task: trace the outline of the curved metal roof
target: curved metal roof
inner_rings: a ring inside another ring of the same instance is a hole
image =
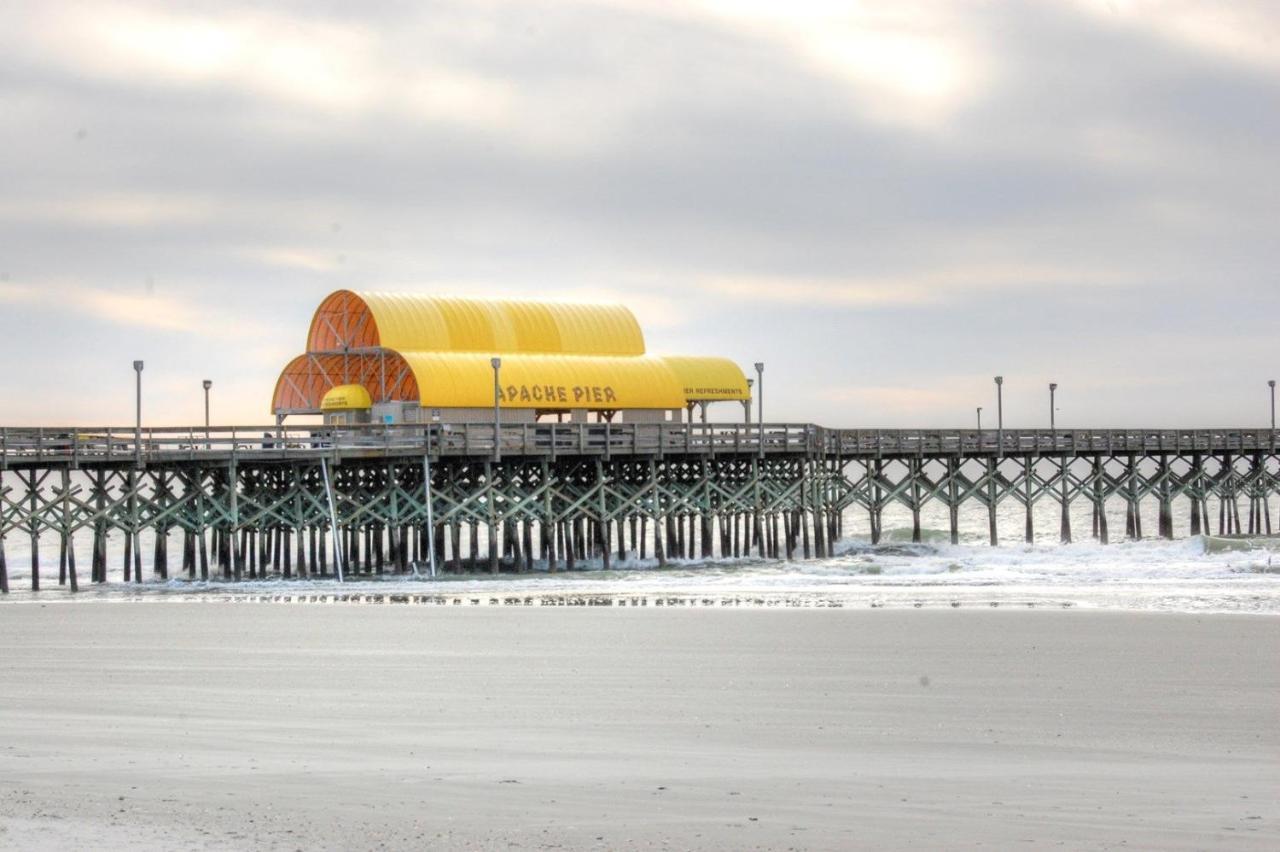
[[[690,400],[720,401],[725,400],[750,400],[750,392],[741,369],[729,359],[717,357],[693,356],[663,356],[662,360],[676,375],[680,381],[684,398]]]
[[[511,353],[586,355],[644,355],[644,337],[634,315],[622,305],[590,304],[442,297],[414,294],[358,292],[342,290],[329,295],[315,312],[308,335],[308,351],[336,351],[345,348],[384,347],[401,351],[478,352],[501,355]]]
[[[503,357],[499,373],[502,408],[617,410],[621,409],[675,409],[685,405],[680,382],[663,359],[643,356],[619,357],[514,354]],[[470,353],[400,352],[416,377],[423,407],[457,408],[483,408],[494,404],[494,378],[489,355]]]
[[[306,353],[291,360],[279,376],[273,396],[272,413],[318,413],[325,393],[336,386],[358,383],[368,389],[372,398],[415,402],[419,396],[417,384],[411,369],[397,353],[387,352],[384,357],[380,354],[336,354]]]
[[[491,357],[501,357],[501,407],[558,410],[676,409],[696,400],[742,400],[750,397],[745,377],[737,366],[725,358],[646,356],[642,333],[632,313],[620,305],[585,305],[517,300],[487,300],[338,290],[326,297],[314,315],[309,332],[307,353],[290,361],[278,380],[273,400],[274,413],[317,413],[328,390],[341,385],[362,385],[375,401],[411,401],[432,408],[486,408],[492,405],[494,390]]]
[[[368,389],[372,398],[416,402],[427,408],[489,408],[494,402],[494,378],[489,355],[476,353],[388,352],[385,366],[379,363],[379,355],[305,354],[292,360],[278,380],[272,407],[276,413],[310,413],[322,410],[325,396],[332,388],[361,385]],[[650,356],[616,357],[513,354],[502,356],[500,377],[503,408],[558,410],[676,409],[686,405],[679,378],[664,359]]]

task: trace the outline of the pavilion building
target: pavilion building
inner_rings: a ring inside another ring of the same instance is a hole
[[[272,407],[279,422],[289,415],[322,415],[327,424],[461,422],[493,422],[496,397],[503,422],[536,422],[540,417],[575,422],[663,422],[698,417],[705,421],[710,404],[734,400],[750,412],[750,385],[739,367],[724,357],[656,356],[647,354],[643,334],[635,316],[622,305],[440,297],[405,293],[374,293],[339,290],[325,298],[312,318],[305,352],[288,363],[277,382]]]

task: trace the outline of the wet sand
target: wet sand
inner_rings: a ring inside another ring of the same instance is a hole
[[[1071,612],[465,609],[164,602],[0,605],[0,848],[329,849],[402,848],[936,848],[1056,845],[1069,848],[1280,849],[1280,618]]]

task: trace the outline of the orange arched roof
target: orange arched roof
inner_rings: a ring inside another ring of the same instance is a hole
[[[382,391],[385,382],[387,400],[404,401],[417,401],[420,396],[416,378],[412,369],[398,353],[387,352],[385,360],[378,355],[350,354],[303,354],[291,360],[279,377],[273,397],[273,413],[319,412],[324,394],[337,385],[362,384],[376,400],[384,398]]]

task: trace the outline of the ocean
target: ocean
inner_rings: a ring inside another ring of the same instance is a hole
[[[12,590],[7,602],[224,600],[465,606],[646,606],[802,608],[935,607],[1056,608],[1280,614],[1280,538],[1227,539],[1213,536],[1189,536],[1185,505],[1175,504],[1175,539],[1125,540],[1121,501],[1108,506],[1112,544],[1093,541],[1087,506],[1072,514],[1073,544],[1060,544],[1058,504],[1044,501],[1035,511],[1036,542],[1024,542],[1025,516],[1020,504],[1004,503],[997,515],[1001,544],[989,546],[985,510],[961,512],[961,543],[950,545],[944,507],[931,505],[923,515],[922,543],[912,543],[909,517],[904,509],[886,511],[881,543],[869,543],[865,513],[850,510],[845,519],[846,534],[833,558],[785,561],[754,558],[672,561],[660,569],[654,559],[615,561],[608,572],[597,561],[579,562],[577,571],[549,573],[541,563],[531,573],[469,574],[362,576],[340,584],[329,578],[230,582],[153,579],[148,538],[143,538],[144,583],[120,582],[121,538],[109,538],[110,584],[88,584],[90,535],[83,533],[75,539],[81,591],[75,596],[58,584],[58,541],[48,537],[41,541],[42,591],[29,591],[29,538],[10,536],[5,545]],[[1155,529],[1155,503],[1143,507],[1147,529]],[[175,573],[178,549],[175,535],[170,546],[171,574]]]

